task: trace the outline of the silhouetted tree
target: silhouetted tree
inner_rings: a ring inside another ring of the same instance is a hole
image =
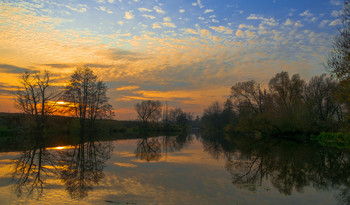
[[[193,113],[188,113],[184,112],[181,108],[174,108],[176,109],[171,109],[169,113],[169,121],[172,123],[174,123],[183,128],[187,126],[193,118]]]
[[[21,86],[18,89],[16,93],[15,104],[20,111],[33,117],[39,130],[39,131],[43,129],[47,116],[57,111],[56,103],[60,95],[60,92],[52,87],[52,80],[49,72],[45,70],[42,74],[38,73],[31,73],[27,71],[20,76],[20,82]]]
[[[107,86],[101,81],[97,81],[97,77],[90,68],[84,66],[82,67],[78,67],[71,76],[69,84],[65,87],[65,91],[63,95],[64,100],[69,103],[66,107],[66,111],[76,117],[80,118],[80,124],[82,129],[84,129],[87,118],[92,126],[96,118],[109,118],[113,115],[112,108],[108,101],[109,99],[106,94]]]
[[[156,101],[149,100],[145,101],[140,102],[142,103],[138,103],[135,105],[135,109],[138,115],[138,118],[145,124],[146,124],[151,121],[154,122],[158,121],[160,119],[162,112],[162,106],[160,101]]]
[[[264,101],[265,101],[267,95],[266,90],[261,89],[259,84],[252,80],[253,81],[240,82],[231,87],[231,96],[229,97],[233,98],[239,109],[245,109],[250,110],[256,114],[263,112]]]

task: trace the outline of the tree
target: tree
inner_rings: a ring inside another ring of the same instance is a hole
[[[350,4],[349,0],[345,0],[345,6],[342,13],[340,17],[343,26],[339,30],[339,34],[335,38],[333,44],[333,50],[329,53],[327,61],[327,65],[331,70],[331,71],[338,79],[340,83],[340,86],[337,92],[339,96],[347,105],[349,110],[350,108],[350,50]]]
[[[331,125],[333,122],[342,120],[342,109],[341,102],[336,98],[334,94],[339,86],[338,82],[331,78],[326,76],[326,74],[322,74],[324,75],[312,77],[310,81],[306,85],[303,92],[303,97],[306,104],[308,108],[308,112],[309,112],[311,116],[311,120],[315,122],[320,128],[325,128]]]
[[[183,128],[186,127],[193,118],[193,113],[188,113],[184,112],[181,108],[174,108],[176,109],[171,109],[169,115],[169,120],[171,123],[175,123],[181,127]]]
[[[44,71],[42,74],[38,73],[31,73],[27,71],[20,76],[20,82],[21,86],[18,89],[16,93],[15,104],[16,108],[28,115],[34,117],[35,122],[39,130],[37,131],[42,131],[46,121],[47,116],[53,114],[57,109],[56,104],[61,93],[54,89],[52,85],[52,80],[48,71]]]
[[[135,109],[138,115],[138,118],[145,124],[146,124],[150,121],[152,121],[154,122],[159,120],[161,116],[162,110],[162,106],[160,101],[156,101],[148,100],[146,101],[142,101],[141,103],[137,103],[135,106]]]
[[[231,95],[230,97],[234,99],[239,108],[248,109],[252,111],[256,114],[263,112],[263,105],[267,95],[266,90],[261,90],[260,85],[254,81],[252,80],[253,81],[240,82],[231,87]]]
[[[80,123],[82,130],[85,126],[85,122],[88,118],[90,125],[94,125],[95,119],[109,118],[113,116],[112,107],[108,101],[110,99],[106,96],[107,86],[101,81],[97,81],[97,77],[90,68],[84,66],[82,67],[78,67],[71,76],[70,82],[65,88],[63,96],[63,100],[67,102],[66,111],[70,113],[74,116],[80,118]]]
[[[302,93],[305,82],[301,79],[300,78],[299,74],[297,74],[293,75],[290,79],[288,72],[287,72],[281,71],[283,72],[278,73],[270,80],[269,85],[271,93],[272,93],[278,107],[281,108],[289,109],[294,105],[300,103],[302,99]]]
[[[205,109],[201,120],[202,126],[203,127],[207,129],[211,129],[214,130],[218,129],[223,128],[223,125],[221,117],[222,109],[219,103],[218,102],[214,102],[206,109]]]

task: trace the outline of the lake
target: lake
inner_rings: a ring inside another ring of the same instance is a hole
[[[316,144],[299,143],[288,141],[272,139],[255,139],[248,137],[228,138],[224,136],[212,134],[200,135],[188,135],[145,137],[138,139],[87,142],[73,145],[67,145],[56,147],[47,147],[41,143],[35,143],[29,148],[23,151],[0,153],[0,204],[145,204],[348,204],[350,200],[350,163],[349,152],[335,149],[322,147]]]

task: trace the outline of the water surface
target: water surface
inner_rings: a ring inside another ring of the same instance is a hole
[[[302,144],[280,140],[260,140],[245,138],[240,138],[228,140],[224,137],[188,135],[190,136],[174,136],[146,137],[140,139],[91,142],[55,147],[47,147],[41,144],[36,144],[24,151],[0,153],[0,194],[1,204],[65,204],[197,204],[347,204],[349,196],[349,175],[350,161],[349,154],[345,151],[321,147],[314,144]]]

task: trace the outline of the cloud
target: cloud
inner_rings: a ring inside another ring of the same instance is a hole
[[[108,49],[100,51],[97,52],[98,55],[107,57],[109,59],[116,61],[122,60],[131,61],[135,61],[139,60],[144,59],[144,56],[142,54],[134,52],[127,50],[116,48],[110,48],[112,49]],[[99,64],[94,64],[97,65]],[[109,67],[111,67],[110,65]]]
[[[146,18],[153,19],[157,18],[156,17],[151,15],[143,14],[142,16]]]
[[[125,12],[124,18],[126,19],[130,19],[129,20],[134,18],[134,14],[133,16],[132,11],[127,11],[129,12]]]
[[[205,29],[201,29],[200,32],[201,37],[208,37],[212,34],[211,33],[209,30]]]
[[[274,26],[278,25],[278,24],[274,18],[266,18],[262,16],[260,16],[253,14],[249,14],[251,15],[247,17],[247,20],[261,20],[263,24],[266,24],[270,26]]]
[[[79,4],[79,6],[78,4],[79,8],[73,7],[69,5],[66,5],[65,7],[73,11],[75,11],[81,13],[88,11],[87,10],[87,5]]]
[[[201,0],[197,0],[197,4],[198,4],[200,8],[204,8],[204,6],[201,2]]]
[[[161,24],[165,27],[167,27],[176,28],[175,24],[170,22],[165,22]]]
[[[244,32],[242,30],[238,29],[235,34],[237,37],[243,37],[244,36]]]
[[[1,83],[0,81],[0,94],[6,95],[7,94],[14,94],[14,90],[15,91],[17,87],[16,86],[8,85],[10,84]],[[3,97],[2,95],[1,97]]]
[[[214,12],[214,10],[210,9],[206,9],[204,12],[204,14],[211,13],[209,12]]]
[[[293,21],[288,18],[285,22],[284,25],[288,26],[293,24]]]
[[[123,25],[125,23],[123,21],[119,21],[117,22],[119,25]]]
[[[330,4],[337,6],[343,5],[342,4],[342,2],[337,0],[330,0]]]
[[[339,19],[337,19],[333,20],[330,24],[329,22],[329,26],[334,26],[343,24],[341,23],[343,22]]]
[[[297,27],[303,27],[304,25],[299,21],[298,21],[294,23],[294,26]]]
[[[252,32],[248,30],[245,32],[248,37],[252,37],[256,36],[256,33],[254,32]]]
[[[153,8],[156,12],[161,14],[165,14],[165,11],[163,10],[159,7],[158,6],[154,6]]]
[[[217,32],[228,34],[232,34],[233,30],[228,28],[224,26],[219,26],[217,27],[213,26],[211,27],[209,27]]]
[[[342,11],[333,10],[331,14],[332,17],[336,17],[340,16],[341,12]]]
[[[135,90],[141,88],[138,86],[123,86],[115,89],[117,90],[115,91],[120,91],[131,90]]]
[[[308,17],[309,17],[313,16],[312,12],[311,14],[309,10],[308,10],[304,11],[304,12],[299,14],[299,15],[305,17],[303,16]]]
[[[139,8],[137,9],[141,12],[152,12],[152,10],[151,9],[143,8]]]
[[[198,34],[198,32],[197,32],[193,29],[187,28],[186,31],[187,33],[192,34]]]
[[[5,73],[25,73],[23,72],[30,70],[26,68],[25,68],[12,65],[6,64],[0,64],[0,72]]]
[[[171,18],[170,17],[167,17],[163,18],[163,21],[166,22],[170,22],[171,20]]]
[[[163,28],[158,24],[160,23],[153,23],[152,28],[156,29],[157,28]]]
[[[184,13],[186,11],[184,9],[180,9],[179,11],[180,13]]]
[[[331,21],[329,20],[322,20],[320,24],[319,23],[319,27],[323,27]]]
[[[69,64],[63,63],[61,64],[43,64],[41,65],[53,68],[70,68],[75,66],[75,64]]]

